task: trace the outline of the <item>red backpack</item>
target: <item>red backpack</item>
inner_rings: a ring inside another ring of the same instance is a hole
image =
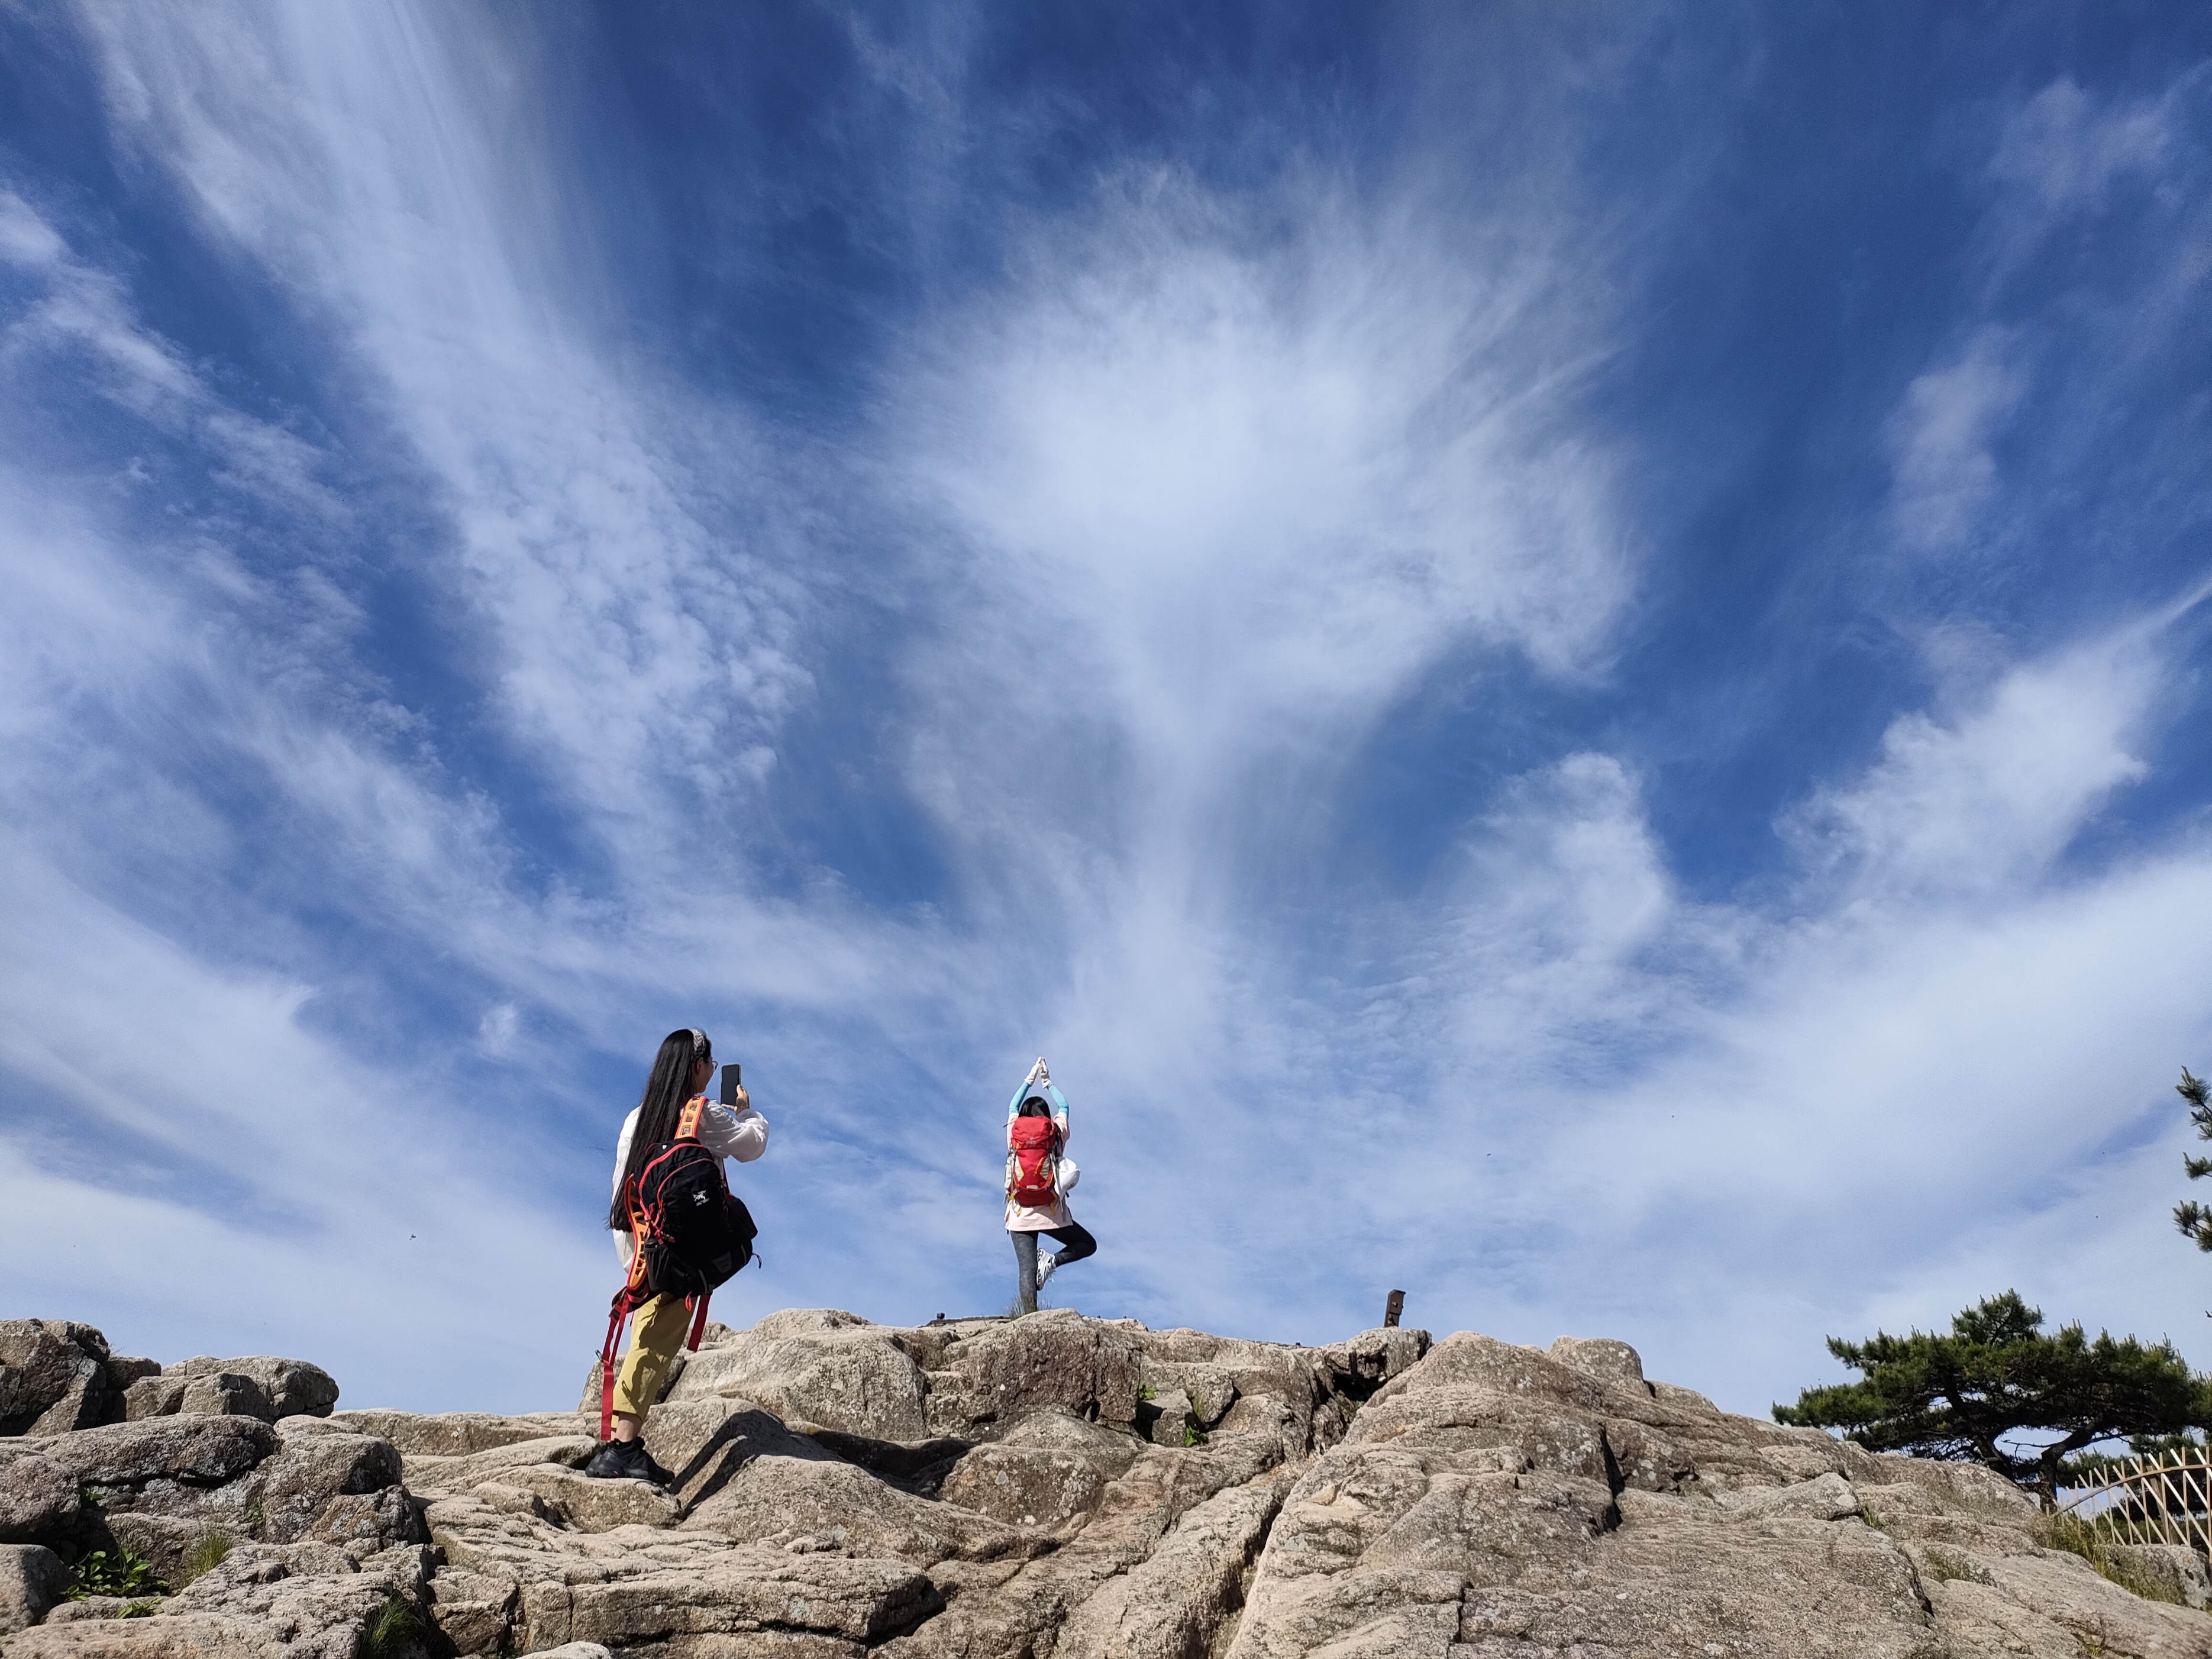
[[[1045,1116],[1019,1116],[1011,1121],[1009,1133],[1010,1149],[1006,1169],[1006,1194],[1024,1207],[1049,1206],[1058,1200],[1059,1131],[1055,1119]]]

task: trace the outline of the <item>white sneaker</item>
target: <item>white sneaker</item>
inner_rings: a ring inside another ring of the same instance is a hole
[[[1036,1284],[1041,1289],[1052,1274],[1058,1263],[1057,1255],[1040,1258],[1036,1276]]]

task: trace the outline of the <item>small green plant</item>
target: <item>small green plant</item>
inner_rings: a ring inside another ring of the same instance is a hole
[[[1968,1565],[1963,1557],[1938,1547],[1931,1547],[1926,1549],[1924,1557],[1929,1575],[1939,1582],[1972,1580],[1973,1576]]]
[[[2030,1533],[2042,1547],[2076,1554],[2106,1578],[2145,1600],[2181,1605],[2185,1600],[2179,1589],[2138,1566],[2130,1556],[2113,1553],[2112,1538],[2095,1521],[2063,1511],[2037,1516]]]
[[[1187,1421],[1183,1431],[1183,1445],[1187,1448],[1206,1444],[1208,1437],[1203,1430]]]
[[[250,1504],[246,1512],[244,1518],[246,1526],[252,1533],[258,1536],[265,1526],[265,1514],[260,1503],[257,1500]]]
[[[96,1512],[103,1510],[105,1496],[101,1489],[88,1486],[80,1488],[81,1505]]]
[[[159,1602],[153,1600],[143,1600],[130,1603],[116,1617],[131,1619],[149,1616],[157,1610]]]
[[[362,1659],[400,1659],[410,1650],[422,1647],[428,1632],[425,1622],[417,1607],[398,1595],[389,1597],[370,1613],[364,1625],[361,1649]]]
[[[192,1582],[222,1564],[234,1547],[234,1541],[229,1534],[218,1528],[204,1534],[180,1565],[180,1584]]]
[[[76,1561],[73,1582],[64,1594],[69,1600],[83,1600],[94,1596],[133,1597],[166,1593],[166,1586],[155,1576],[152,1562],[125,1547],[112,1552],[93,1550]]]
[[[1156,1399],[1156,1390],[1153,1386],[1148,1383],[1140,1383],[1138,1389],[1137,1396],[1139,1401],[1149,1403]]]

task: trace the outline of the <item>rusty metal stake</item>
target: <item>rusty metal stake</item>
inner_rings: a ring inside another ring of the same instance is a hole
[[[1387,1328],[1394,1328],[1399,1325],[1404,1305],[1406,1293],[1403,1290],[1393,1289],[1388,1294],[1383,1325]]]

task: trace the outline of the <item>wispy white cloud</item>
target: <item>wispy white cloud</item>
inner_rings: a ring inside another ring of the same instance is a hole
[[[1562,679],[1598,674],[1636,577],[1613,505],[1615,459],[1572,422],[1577,367],[1602,349],[1590,325],[1607,306],[1601,251],[1566,248],[1563,225],[1529,226],[1522,264],[1470,265],[1411,215],[1358,208],[1322,180],[1285,185],[1298,204],[1221,199],[1172,174],[1109,180],[1082,221],[1042,225],[1009,281],[934,327],[896,372],[890,397],[892,475],[928,530],[924,557],[956,580],[903,668],[917,702],[907,750],[912,787],[981,889],[1024,890],[1049,908],[1076,954],[1066,976],[1158,1013],[1211,1004],[1227,965],[1206,939],[1247,926],[1328,843],[1338,781],[1380,716],[1446,659],[1514,657]]]
[[[2124,174],[2155,168],[2166,157],[2172,142],[2172,95],[2106,103],[2063,75],[2027,100],[2006,124],[1989,168],[1993,178],[2030,188],[2047,210],[2076,210],[2100,205],[2113,181]]]
[[[1893,526],[1901,543],[1919,552],[1936,552],[1955,548],[1969,538],[1981,509],[1997,489],[1998,475],[1990,442],[2022,393],[2023,376],[2008,361],[2006,341],[1996,330],[1984,330],[1956,360],[1914,378],[1886,428],[1894,468],[1890,510]]]
[[[176,346],[139,322],[120,281],[75,256],[62,236],[19,193],[0,187],[0,260],[35,285],[39,294],[0,333],[0,361],[27,380],[35,359],[75,356],[96,366],[94,383],[106,398],[163,431],[191,433],[212,453],[216,477],[243,489],[331,515],[341,511],[337,498],[316,476],[323,459],[315,447],[280,425],[228,406],[210,391]]]
[[[502,1057],[512,1054],[521,1028],[520,1011],[513,1002],[502,1002],[488,1009],[478,1022],[478,1042],[489,1054]]]
[[[662,843],[655,832],[682,817],[639,809],[641,791],[701,794],[716,812],[737,810],[772,751],[776,722],[805,691],[806,677],[787,653],[803,589],[727,526],[708,522],[713,501],[766,459],[735,411],[659,406],[672,394],[611,350],[577,248],[558,235],[557,185],[542,148],[507,143],[501,134],[543,128],[527,76],[482,73],[507,53],[493,22],[477,15],[282,7],[263,16],[88,7],[118,131],[172,175],[210,229],[285,285],[383,391],[384,410],[450,498],[454,547],[422,572],[480,621],[483,674],[502,710],[617,857],[647,860],[652,880],[666,879],[669,859],[704,850]],[[727,483],[700,480],[660,422],[696,419]]]
[[[2105,807],[2154,769],[2182,684],[2162,623],[2027,654],[1997,641],[1839,771],[1814,767],[1778,827],[1800,863],[1756,891],[1694,893],[1650,812],[1649,762],[1589,732],[1533,744],[1428,876],[1381,876],[1345,850],[1376,814],[1350,781],[1382,724],[1441,676],[1507,716],[1509,681],[1602,689],[1639,614],[1632,446],[1589,418],[1589,372],[1643,323],[1614,292],[1623,249],[1567,188],[1493,188],[1451,211],[1310,168],[1242,194],[1172,170],[1123,169],[1036,221],[1002,278],[922,313],[884,369],[876,422],[843,456],[799,458],[750,412],[668,382],[633,358],[550,161],[542,87],[487,13],[88,9],[117,140],[173,187],[223,254],[271,280],[392,439],[432,528],[399,557],[452,632],[434,667],[482,693],[489,764],[461,753],[470,712],[416,704],[384,679],[331,544],[276,573],[198,523],[142,540],[109,501],[0,474],[15,607],[0,657],[17,950],[0,1060],[58,1125],[112,1125],[167,1185],[95,1192],[66,1129],[12,1119],[0,1155],[9,1289],[65,1314],[96,1291],[154,1347],[296,1346],[425,1404],[559,1403],[602,1295],[605,1144],[632,1087],[562,1073],[714,1010],[777,1125],[773,1158],[748,1174],[775,1271],[735,1299],[823,1300],[907,1318],[996,1289],[995,1094],[1042,1047],[1077,1093],[1083,1213],[1108,1245],[1088,1280],[1145,1316],[1302,1337],[1364,1320],[1395,1282],[1425,1322],[1543,1339],[1573,1323],[1644,1341],[1656,1369],[1758,1407],[1854,1319],[1936,1316],[2004,1279],[2075,1313],[2067,1242],[2118,1205],[2153,1206],[2172,1135],[2139,1127],[2176,1055],[2210,1036],[2189,991],[2209,965],[2172,921],[2203,909],[2212,857],[2187,837],[2099,862],[2082,846]],[[896,690],[863,711],[877,810],[945,870],[927,903],[876,903],[775,827],[795,724],[836,676],[836,591],[808,530],[877,546],[899,624],[872,641]],[[223,398],[46,216],[3,196],[0,254],[37,289],[8,348],[95,359],[120,401],[279,498],[323,462]],[[1929,553],[1972,544],[2009,492],[1996,456],[2028,387],[2023,336],[1973,317],[1903,394],[1888,424],[1891,532]],[[2061,206],[2090,201],[2170,142],[2046,92],[2004,138],[1999,174]],[[347,1021],[391,1032],[407,975],[437,976],[447,1036],[379,1054]],[[958,76],[871,41],[871,70],[957,125]],[[532,1256],[521,1309],[487,1331],[467,1263],[513,1254]],[[69,1214],[98,1218],[83,1255],[16,1280],[17,1243]],[[2142,1326],[2197,1265],[2179,1248],[2107,1305]],[[428,1296],[401,1360],[357,1310]],[[307,1310],[250,1335],[231,1285],[274,1282],[252,1305]],[[273,1282],[254,1218],[292,1215],[299,1230]],[[112,1291],[155,1247],[193,1281]],[[313,936],[328,917],[377,939],[371,962]],[[240,1182],[234,1215],[192,1189],[193,1173]]]
[[[2130,627],[2057,659],[2015,668],[1980,695],[1978,705],[1946,722],[1918,711],[1898,718],[1883,735],[1881,757],[1867,776],[1820,789],[1790,815],[1785,829],[1811,866],[1845,876],[1845,902],[1917,904],[2017,895],[2034,885],[2115,790],[2142,779],[2148,769],[2133,751],[2165,681],[2154,657],[2146,653],[2144,629]]]
[[[1930,1321],[2009,1283],[2066,1316],[2166,1330],[2196,1267],[2181,1248],[2148,1253],[2085,1306],[2082,1240],[2155,1237],[2176,1180],[2183,1118],[2159,1103],[2182,1058],[2212,1039],[2212,1021],[2194,994],[2212,951],[2172,926],[2212,895],[2212,850],[2194,836],[2161,852],[2067,877],[2059,861],[2106,799],[2147,770],[2126,749],[2175,684],[2142,630],[2010,672],[1964,713],[1905,717],[1863,775],[1822,787],[1790,824],[1813,860],[1799,908],[1620,906],[1658,931],[1622,975],[1598,975],[1574,1003],[1588,1030],[1617,1010],[1630,1050],[1609,1049],[1610,1068],[1576,1079],[1556,1039],[1542,1045],[1548,1065],[1474,1135],[1438,1126],[1459,1166],[1484,1171],[1449,1248],[1450,1274],[1419,1288],[1457,1311],[1470,1301],[1456,1274],[1504,1281],[1513,1322],[1563,1308],[1644,1344],[1666,1375],[1706,1373],[1734,1406],[1756,1410],[1823,1371],[1804,1332]],[[1569,962],[1620,935],[1612,917],[1567,930]],[[1856,860],[1841,881],[1806,823],[1817,823]],[[1479,1006],[1513,983],[1493,969],[1455,990]],[[1594,895],[1648,860],[1615,851]],[[1507,933],[1492,951],[1530,948]]]
[[[75,1307],[95,1286],[117,1337],[171,1360],[193,1351],[259,1352],[272,1340],[331,1354],[352,1403],[442,1401],[455,1366],[472,1376],[471,1396],[538,1407],[582,1374],[574,1308],[590,1303],[605,1266],[588,1230],[550,1210],[531,1188],[550,1179],[548,1149],[514,1132],[476,1146],[430,1103],[451,1085],[436,1076],[383,1067],[312,1030],[312,987],[244,973],[224,974],[81,891],[34,848],[11,836],[3,867],[12,947],[0,972],[9,1017],[0,1024],[0,1063],[41,1097],[40,1113],[0,1146],[0,1248],[10,1307],[27,1310]]]

